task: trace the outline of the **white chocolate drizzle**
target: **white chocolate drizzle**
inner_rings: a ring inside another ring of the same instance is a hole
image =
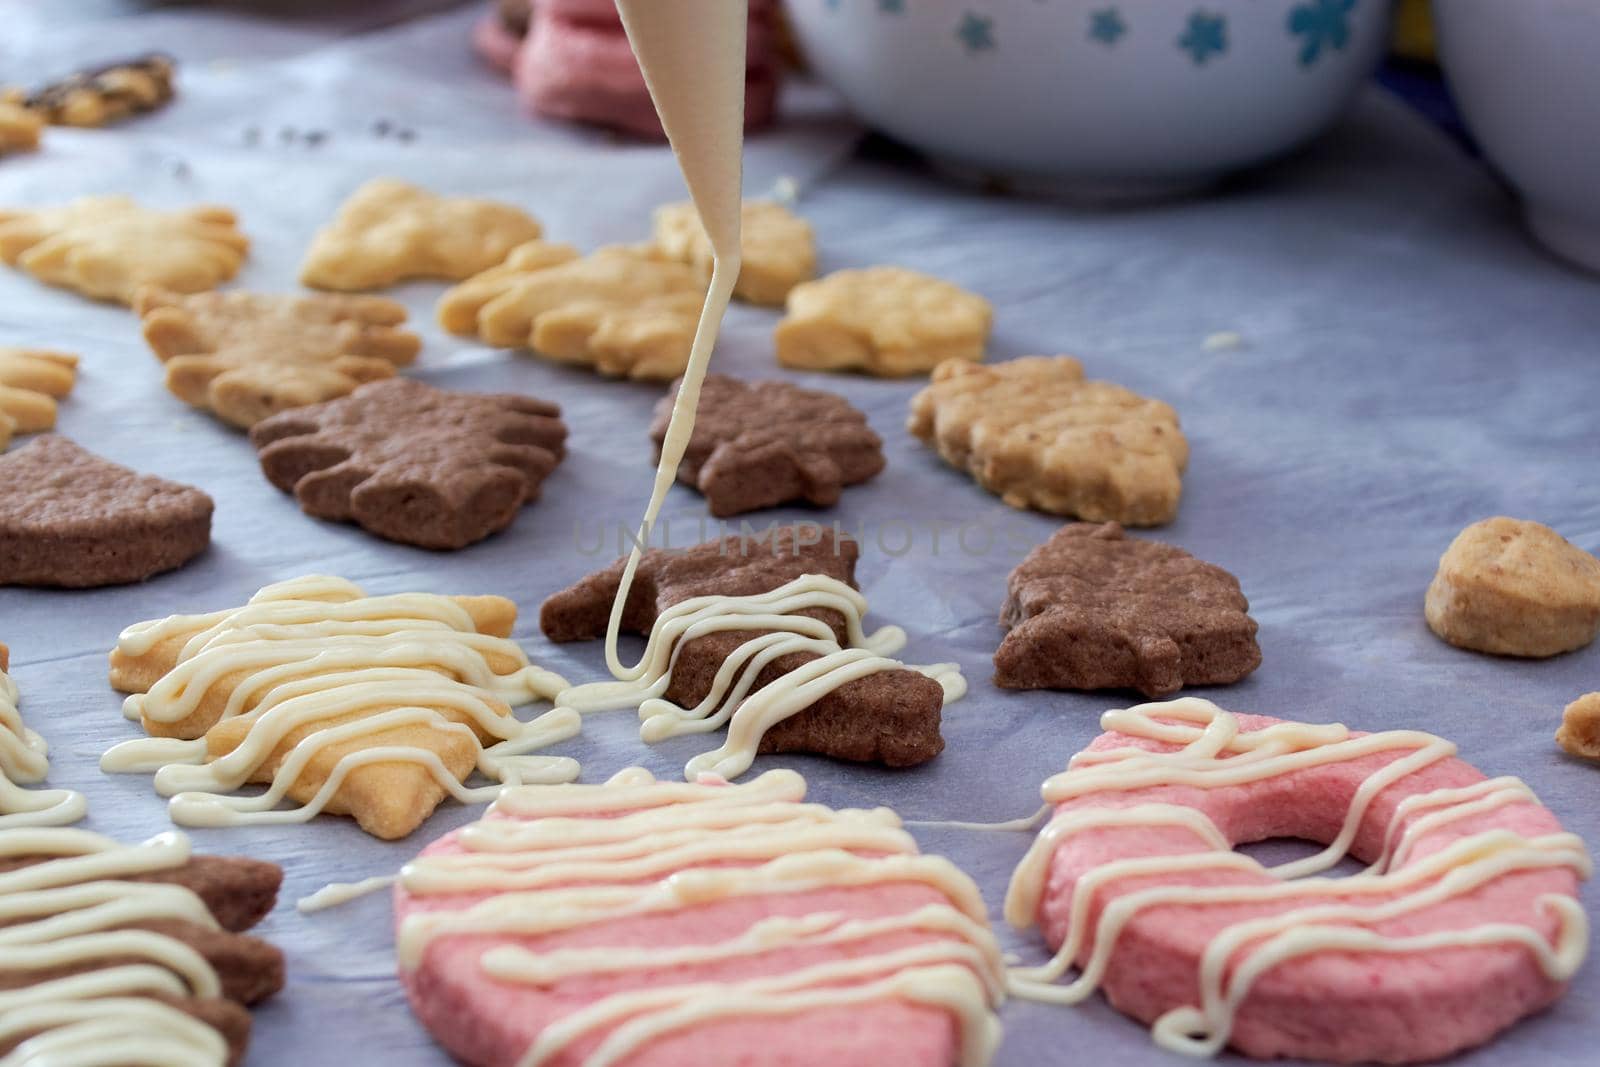
[[[1169,1050],[1197,1056],[1212,1056],[1228,1043],[1237,1013],[1257,979],[1281,963],[1325,952],[1405,954],[1454,947],[1508,945],[1526,947],[1550,981],[1563,983],[1576,971],[1587,951],[1588,923],[1579,901],[1565,894],[1545,893],[1535,905],[1557,923],[1553,944],[1527,923],[1493,922],[1411,936],[1382,935],[1372,926],[1444,903],[1516,872],[1561,868],[1588,879],[1593,866],[1580,838],[1566,831],[1530,837],[1497,828],[1456,837],[1420,858],[1413,858],[1416,843],[1443,826],[1508,805],[1538,803],[1526,784],[1509,776],[1415,794],[1398,802],[1382,837],[1381,853],[1365,872],[1346,878],[1310,877],[1343,859],[1376,795],[1407,776],[1455,754],[1455,745],[1428,733],[1399,730],[1356,736],[1343,726],[1282,722],[1243,732],[1236,716],[1207,701],[1189,698],[1104,713],[1102,729],[1179,747],[1160,751],[1131,746],[1079,752],[1065,771],[1045,781],[1041,794],[1052,807],[1075,798],[1171,785],[1210,789],[1262,781],[1299,769],[1349,761],[1384,752],[1405,753],[1369,774],[1356,789],[1334,842],[1314,856],[1269,868],[1238,852],[1203,812],[1180,804],[1140,803],[1125,807],[1074,806],[1058,810],[1016,870],[1007,896],[1004,917],[1019,929],[1035,922],[1056,848],[1073,835],[1108,827],[1178,827],[1191,831],[1204,850],[1115,860],[1091,869],[1074,882],[1065,938],[1048,964],[1010,970],[1007,988],[1020,997],[1054,1003],[1078,1003],[1098,989],[1121,932],[1143,911],[1152,907],[1226,905],[1295,900],[1299,906],[1226,926],[1209,943],[1199,964],[1200,1004],[1170,1009],[1151,1028],[1156,1043]],[[1105,904],[1091,929],[1089,918],[1097,893],[1119,879],[1223,870],[1271,875],[1277,881],[1205,886],[1167,884],[1116,895]],[[1073,982],[1057,985],[1087,945],[1092,947]]]
[[[140,1067],[222,1067],[229,1050],[220,1032],[179,1010],[148,996],[220,997],[222,984],[209,962],[182,941],[156,932],[126,927],[173,919],[217,930],[217,923],[198,895],[178,884],[122,880],[183,866],[191,855],[187,838],[167,833],[130,847],[78,829],[0,829],[0,858],[47,857],[42,861],[0,874],[0,966],[8,970],[51,969],[115,958],[124,962],[0,992],[0,1045],[23,1040],[0,1061],[8,1067],[74,1067],[114,1063]]]
[[[692,758],[684,769],[687,781],[708,773],[732,780],[747,771],[766,732],[845,684],[881,671],[906,668],[890,656],[904,646],[906,638],[900,627],[886,626],[869,635],[861,625],[867,602],[860,592],[829,576],[809,573],[767,593],[743,597],[703,596],[676,603],[658,617],[639,663],[621,670],[616,682],[589,683],[558,694],[557,706],[586,712],[638,707],[641,739],[650,744],[686,734],[708,733],[728,725],[727,738],[720,747]],[[692,709],[664,700],[680,650],[688,642],[718,631],[762,631],[736,648],[720,666],[705,697]],[[913,668],[939,681],[947,703],[965,693],[965,681],[955,663]],[[774,659],[805,652],[818,657],[751,692],[759,676]],[[828,623],[797,612],[823,608],[844,617],[848,643],[842,646]]]
[[[187,635],[176,665],[145,692],[126,698],[126,716],[177,731],[222,687],[232,686],[215,722],[247,725],[242,741],[213,760],[205,737],[155,737],[120,743],[101,758],[106,772],[151,772],[175,823],[207,827],[308,821],[327,807],[352,771],[375,764],[413,763],[462,804],[491,801],[502,785],[574,780],[580,769],[572,759],[529,755],[578,734],[582,723],[577,712],[557,708],[526,723],[504,713],[504,708],[550,698],[567,686],[561,677],[531,664],[515,642],[477,632],[471,614],[449,597],[418,593],[371,597],[343,579],[309,576],[265,588],[242,608],[195,616],[175,616],[130,627],[119,639],[118,650],[131,658],[148,654],[163,641]],[[421,745],[372,743],[338,758],[313,796],[297,806],[283,807],[287,794],[324,750],[415,726],[468,741],[476,752],[476,771],[497,784],[468,788],[452,773],[435,750]],[[234,794],[281,753],[268,790],[250,797]]]
[[[20,701],[18,686],[6,671],[0,669],[0,828],[65,825],[81,820],[87,809],[86,797],[76,791],[60,789],[31,790],[21,787],[42,782],[48,773],[48,748],[43,738],[24,724],[18,708]]]
[[[400,886],[416,897],[495,894],[459,909],[433,908],[407,916],[397,938],[401,967],[419,967],[431,942],[453,935],[548,935],[631,917],[669,913],[739,897],[783,895],[829,888],[919,883],[945,899],[893,916],[857,918],[833,912],[763,919],[716,942],[676,947],[621,946],[535,951],[511,944],[487,949],[478,961],[488,975],[507,984],[546,988],[580,977],[663,972],[653,984],[612,994],[568,1014],[542,1031],[520,1063],[539,1067],[588,1034],[604,1034],[585,1067],[604,1067],[621,1062],[657,1038],[718,1019],[792,1015],[820,1008],[898,999],[947,1010],[959,1024],[963,1066],[987,1064],[999,1037],[994,1010],[1004,994],[1004,967],[977,888],[944,858],[921,855],[892,810],[835,810],[803,802],[805,781],[792,771],[773,770],[737,786],[709,777],[697,783],[658,782],[635,767],[602,786],[567,785],[506,788],[487,818],[464,829],[456,839],[463,851],[420,857],[401,871]],[[842,957],[784,973],[738,980],[671,981],[670,969],[825,945],[849,947]],[[889,938],[898,944],[873,951],[872,941]],[[907,946],[908,932],[923,936]]]

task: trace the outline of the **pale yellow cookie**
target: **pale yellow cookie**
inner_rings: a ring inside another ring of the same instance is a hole
[[[502,262],[514,247],[541,236],[541,226],[534,218],[512,205],[485,199],[443,197],[394,179],[378,178],[358,188],[342,206],[332,223],[316,233],[301,270],[301,282],[309,287],[346,291],[375,290],[413,279],[461,280]]]
[[[981,361],[993,318],[989,302],[948,282],[899,267],[881,266],[863,269],[842,270],[797,286],[788,294],[786,314],[774,331],[778,362],[789,367],[812,370],[857,370],[888,377],[925,373],[947,359]]]
[[[1177,511],[1189,450],[1172,407],[1109,382],[1085,380],[1082,364],[1075,358],[1031,356],[989,366],[949,360],[934,371],[931,383],[914,397],[907,429],[1011,506],[1069,515],[1088,521],[1152,527],[1172,521]]]
[[[156,285],[183,293],[206,291],[235,276],[249,250],[249,241],[237,228],[235,215],[225,207],[201,206],[169,213],[142,207],[126,196],[86,197],[63,206],[33,210],[0,210],[0,259],[31,274],[47,284],[72,289],[92,298],[129,303],[141,285]]]
[[[446,292],[438,307],[439,322],[449,331],[474,336],[491,345],[529,348],[551,360],[590,366],[606,376],[667,381],[684,372],[708,278],[701,268],[669,259],[650,246],[605,247],[581,259],[569,246],[532,242],[515,250],[506,262]]]
[[[1600,760],[1600,692],[1592,692],[1579,697],[1565,707],[1561,725],[1556,732],[1555,739],[1564,750],[1573,755],[1593,760]]]
[[[19,103],[9,94],[0,94],[0,157],[13,152],[32,151],[38,147],[42,131],[45,124],[42,118]]]
[[[147,343],[165,365],[167,388],[186,403],[209,410],[236,427],[248,428],[274,413],[347,395],[362,383],[394,376],[396,368],[413,362],[422,345],[419,336],[399,328],[408,315],[403,305],[375,296],[334,295],[290,296],[236,292],[181,295],[149,287],[138,294],[136,307]]]
[[[75,382],[78,357],[53,351],[0,347],[0,414],[6,422],[0,429],[0,450],[12,433],[33,433],[51,429],[55,426],[57,414],[56,400],[69,394]]]
[[[743,203],[741,230],[742,267],[733,295],[738,299],[758,305],[782,306],[791,289],[816,276],[816,252],[812,226],[775,201],[750,200]],[[666,256],[710,271],[713,255],[709,240],[691,201],[662,206],[654,214],[654,241]]]
[[[1467,526],[1451,543],[1425,596],[1425,614],[1429,626],[1439,637],[1458,647],[1501,655],[1542,658],[1581,648],[1600,634],[1600,559],[1566,541],[1551,528],[1535,522],[1496,516]]]

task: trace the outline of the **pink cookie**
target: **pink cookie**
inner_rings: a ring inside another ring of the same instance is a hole
[[[452,1055],[480,1067],[511,1067],[545,1041],[544,1067],[617,1063],[632,1067],[804,1067],[824,1063],[834,1067],[950,1067],[966,1049],[991,1050],[999,1029],[991,1013],[1002,983],[1000,959],[974,886],[947,861],[921,855],[888,813],[840,813],[797,803],[805,785],[794,772],[776,771],[740,785],[657,783],[637,771],[627,785],[526,787],[507,791],[483,821],[434,842],[407,868],[395,896],[402,980],[416,1014]],[[628,1004],[629,995],[658,999]]]
[[[491,66],[505,74],[511,74],[515,64],[517,53],[523,43],[523,39],[513,34],[496,13],[491,12],[476,23],[473,29],[473,43],[480,56]]]
[[[1105,732],[1045,787],[1047,799],[1060,800],[1050,827],[1014,881],[1006,912],[1013,922],[1036,918],[1052,948],[1075,938],[1078,968],[1104,968],[1099,983],[1115,1008],[1153,1025],[1162,1045],[1204,1053],[1223,1043],[1251,1056],[1404,1063],[1435,1059],[1479,1044],[1558,997],[1586,947],[1576,887],[1589,866],[1581,845],[1517,779],[1488,780],[1437,738],[1412,732],[1367,734],[1224,711],[1205,701],[1188,699],[1106,713]],[[1354,879],[1280,877],[1230,850],[1238,843],[1293,837],[1329,845],[1349,831],[1348,854],[1377,867]],[[1073,987],[1082,996],[1095,985],[1092,973]],[[1087,878],[1092,898],[1074,899]],[[1373,793],[1361,811],[1361,787]],[[1220,969],[1202,978],[1207,962]]]

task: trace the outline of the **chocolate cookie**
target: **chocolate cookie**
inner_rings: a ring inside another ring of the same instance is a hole
[[[995,684],[1009,689],[1134,689],[1149,697],[1164,697],[1187,685],[1228,684],[1246,677],[1261,663],[1256,622],[1247,614],[1248,602],[1234,576],[1175,547],[1157,542],[1127,538],[1119,524],[1069,524],[1032,551],[1011,574],[1000,623],[1009,630],[995,655]]]
[[[394,379],[366,384],[347,397],[278,414],[256,425],[250,433],[266,476],[278,488],[294,494],[306,513],[325,519],[354,522],[381,538],[433,549],[464,548],[508,526],[521,507],[537,498],[542,482],[563,458],[566,430],[557,405],[526,396],[459,393],[438,389],[414,380]]]
[[[800,500],[825,508],[838,501],[842,487],[867,481],[885,468],[881,439],[869,428],[865,415],[841,396],[774,381],[750,383],[715,373],[705,377],[697,420],[677,479],[703,493],[713,516],[725,517]],[[676,385],[658,404],[650,433],[658,461],[678,390]]]
[[[213,503],[204,492],[154,476],[143,475],[94,455],[64,437],[46,434],[0,458],[0,584],[82,588],[137,582],[184,565],[208,547]]]
[[[759,538],[734,536],[679,551],[655,549],[643,554],[621,621],[624,631],[648,635],[661,612],[685,599],[709,595],[748,596],[769,592],[804,574],[821,574],[855,587],[854,572],[860,548],[850,537],[817,527],[785,526]],[[844,684],[801,711],[769,728],[757,748],[760,753],[804,752],[901,768],[927,762],[943,750],[940,722],[944,696],[940,683],[915,670],[897,669],[872,674]],[[602,638],[623,571],[623,560],[546,599],[541,611],[541,628],[552,641],[565,642]],[[664,698],[681,706],[694,707],[709,693],[718,670],[734,649],[759,635],[758,630],[713,632],[680,645]],[[757,675],[752,692],[817,658],[808,652],[779,656]],[[847,640],[843,615],[821,607],[801,612],[828,624],[841,644]]]

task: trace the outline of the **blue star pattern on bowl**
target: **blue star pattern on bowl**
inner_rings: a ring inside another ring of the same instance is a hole
[[[1197,10],[1190,15],[1184,32],[1176,44],[1181,50],[1188,52],[1197,66],[1203,66],[1214,56],[1221,56],[1227,52],[1227,21],[1225,17],[1201,10]]]
[[[994,22],[992,18],[969,11],[963,17],[955,32],[957,38],[970,56],[995,49]]]
[[[1304,38],[1299,55],[1301,66],[1311,66],[1322,53],[1325,46],[1337,50],[1344,50],[1350,38],[1349,18],[1358,0],[1311,0],[1291,11],[1288,21],[1290,35]]]
[[[877,0],[877,7],[880,13],[887,14],[900,14],[904,12],[904,0]]]
[[[1114,47],[1118,41],[1127,31],[1127,25],[1118,9],[1114,7],[1092,12],[1089,35],[1092,39],[1108,47]]]

